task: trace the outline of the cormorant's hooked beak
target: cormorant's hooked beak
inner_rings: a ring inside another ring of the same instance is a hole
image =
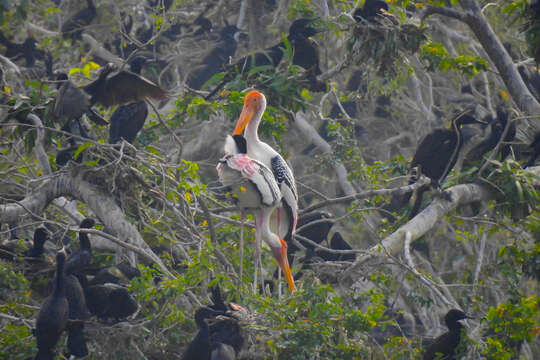
[[[233,133],[233,135],[241,135],[248,124],[252,119],[255,114],[255,110],[254,107],[247,104],[244,104],[243,110],[242,111],[240,115]]]
[[[272,248],[273,255],[276,259],[280,268],[284,272],[290,291],[293,292],[295,291],[295,286],[293,277],[290,268],[288,261],[287,252],[287,245],[284,240],[280,238],[280,241],[282,245],[281,247]]]

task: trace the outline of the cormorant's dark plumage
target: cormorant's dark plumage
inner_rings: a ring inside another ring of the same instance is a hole
[[[89,281],[89,285],[97,285],[109,283],[119,284],[123,285],[127,285],[134,277],[141,276],[140,270],[124,262],[119,264],[103,268],[99,270],[91,281]]]
[[[66,263],[65,270],[66,274],[78,273],[79,272],[90,264],[92,253],[91,245],[88,234],[84,232],[79,232],[79,238],[80,246],[79,250],[70,255]],[[84,229],[88,229],[92,228],[95,224],[94,220],[89,218],[85,218],[80,224],[80,228]]]
[[[213,303],[212,305],[199,308],[195,314],[195,321],[199,328],[198,332],[182,356],[182,360],[235,360],[242,347],[244,342],[242,330],[235,315],[244,309],[238,305],[225,302],[222,297],[219,285],[215,285],[211,290],[212,294],[211,298]]]
[[[36,323],[35,335],[37,339],[38,352],[34,360],[52,360],[54,356],[53,350],[67,324],[69,315],[69,307],[66,295],[64,276],[64,265],[66,257],[65,251],[63,249],[56,254],[57,266],[53,291],[51,295],[43,302],[38,315]]]
[[[389,8],[388,4],[384,1],[380,0],[366,0],[364,6],[355,10],[353,14],[354,19],[358,22],[365,22],[375,24],[380,24],[380,21],[384,18],[389,19],[392,23],[397,24],[397,21],[393,15],[388,13]]]
[[[233,36],[240,31],[235,25],[226,25],[220,32],[220,39],[216,47],[205,56],[202,61],[197,70],[190,74],[189,78],[187,80],[187,84],[190,88],[198,90],[213,76],[219,72],[224,70],[229,61],[234,55],[237,47],[237,43]]]
[[[68,332],[67,343],[68,351],[70,356],[80,357],[84,357],[88,355],[88,350],[84,333],[84,321],[73,321],[68,324]]]
[[[320,91],[325,85],[316,81],[316,76],[320,74],[318,51],[317,44],[309,38],[318,32],[318,31],[309,25],[317,19],[298,19],[293,22],[289,28],[289,34],[287,37],[291,45],[293,52],[292,64],[300,66],[306,70],[306,77],[310,84],[310,88],[314,91]],[[283,58],[285,46],[284,41],[279,43],[262,51],[256,52],[246,56],[238,60],[228,68],[228,72],[223,79],[210,94],[206,96],[206,100],[210,98],[228,82],[232,79],[233,72],[245,73],[249,72],[254,67],[269,66],[277,67]]]
[[[97,79],[89,84],[81,88],[90,96],[90,105],[99,104],[108,107],[142,101],[148,98],[156,100],[164,100],[167,96],[167,92],[149,80],[141,76],[130,71],[124,70],[117,71],[116,66],[110,63],[101,70]]]
[[[145,101],[138,102],[120,106],[116,109],[109,120],[110,124],[109,133],[109,143],[113,144],[118,142],[122,139],[130,143],[134,141],[139,132],[143,128],[148,112],[148,107]]]
[[[355,261],[355,254],[349,253],[351,254],[342,254],[330,253],[326,251],[321,249],[316,249],[316,255],[320,257],[326,261]],[[330,241],[330,249],[335,250],[353,250],[349,243],[345,240],[339,232],[335,232]]]
[[[20,44],[12,42],[6,38],[2,32],[0,32],[0,44],[4,45],[6,49],[4,55],[14,61],[24,57],[27,67],[31,67],[35,65],[35,58],[44,59],[45,55],[44,51],[37,48],[38,42],[32,37],[28,37],[24,42]]]
[[[26,245],[27,250],[21,253],[23,243],[19,240],[16,236],[10,240],[7,241],[0,244],[0,258],[7,260],[12,261],[16,259],[17,255],[24,255],[25,257],[36,258],[40,257],[43,253],[44,249],[43,247],[45,242],[48,238],[48,232],[43,228],[37,228],[34,233],[34,238],[32,243],[30,246],[30,241],[27,239],[24,240],[24,245]]]
[[[455,360],[454,353],[459,344],[461,339],[461,332],[463,328],[459,321],[467,318],[466,314],[460,310],[452,309],[445,316],[445,322],[449,330],[449,331],[436,338],[434,342],[429,346],[427,348],[423,356],[423,360],[432,360],[436,359],[447,360]]]
[[[72,17],[62,24],[61,31],[64,37],[68,37],[74,39],[81,39],[82,31],[84,27],[89,25],[93,20],[96,16],[96,8],[92,0],[87,0],[87,7],[75,13]]]
[[[199,328],[198,333],[188,346],[182,357],[182,360],[208,360],[212,359],[231,360],[235,360],[243,345],[244,340],[240,326],[235,318],[214,319],[219,315],[226,316],[223,312],[214,310],[208,307],[201,307],[195,314],[195,321]],[[212,321],[211,326],[207,322],[208,320]]]
[[[436,129],[429,134],[425,136],[418,146],[411,164],[411,169],[418,168],[420,173],[431,179],[431,187],[440,188],[440,184],[452,169],[457,161],[463,142],[461,130],[461,126],[465,124],[471,124],[476,122],[483,123],[472,116],[468,113],[462,113],[454,118],[450,129]],[[428,188],[421,188],[418,191],[416,200],[410,213],[409,218],[414,217],[418,212],[421,204],[423,192]],[[405,196],[404,201],[408,201],[410,196]],[[412,179],[410,183],[414,183],[416,179]]]
[[[497,116],[495,119],[491,119],[490,124],[490,136],[478,144],[467,153],[464,162],[465,166],[471,165],[473,162],[481,160],[484,154],[494,149],[500,140],[508,123],[508,116],[506,112],[500,108],[497,111]],[[516,131],[516,127],[514,123],[511,123],[509,128],[503,140],[503,141],[507,143],[515,139]],[[511,152],[510,144],[503,144],[499,151],[501,155],[501,160],[504,160]]]
[[[44,248],[44,243],[47,241],[48,237],[48,233],[46,229],[44,228],[37,228],[34,233],[33,241],[33,245],[30,249],[25,252],[25,256],[30,257],[39,257],[43,254]]]
[[[195,321],[199,329],[199,330],[194,339],[191,341],[183,355],[181,360],[207,360],[211,359],[211,343],[209,327],[206,320],[221,314],[221,313],[207,307],[204,307],[197,310],[195,314]]]
[[[127,289],[119,285],[109,283],[97,285],[89,285],[85,275],[80,275],[78,276],[84,291],[88,309],[91,313],[101,319],[105,320],[111,318],[117,320],[125,318],[135,313],[138,307],[136,300],[131,295]]]
[[[62,130],[74,133],[72,128],[75,124],[79,127],[80,136],[87,137],[83,127],[81,125],[79,120],[83,114],[87,114],[90,120],[99,125],[105,125],[108,123],[91,109],[90,98],[88,94],[84,92],[82,88],[78,87],[69,80],[67,74],[63,73],[58,73],[57,78],[57,91],[54,109],[54,114],[56,118],[62,121],[63,125]]]
[[[65,275],[65,281],[66,295],[69,306],[69,320],[77,320],[67,325],[68,337],[68,349],[70,354],[81,358],[89,354],[84,336],[84,322],[89,316],[84,292],[78,278],[73,275]]]

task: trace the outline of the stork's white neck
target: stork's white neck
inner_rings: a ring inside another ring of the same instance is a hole
[[[258,136],[258,128],[262,117],[262,113],[261,111],[260,116],[258,112],[254,117],[248,124],[246,127],[245,132],[245,136],[248,147],[252,146],[261,142]]]

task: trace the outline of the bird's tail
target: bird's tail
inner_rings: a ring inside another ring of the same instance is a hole
[[[110,123],[107,121],[98,114],[92,109],[90,108],[88,112],[87,113],[88,117],[90,120],[98,125],[103,125],[101,126],[107,125]]]

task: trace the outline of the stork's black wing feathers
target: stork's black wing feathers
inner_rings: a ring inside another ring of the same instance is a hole
[[[281,188],[282,183],[288,186],[293,192],[294,196],[297,201],[298,197],[294,178],[288,166],[284,160],[281,156],[276,156],[271,159],[272,170],[274,174],[275,178]]]

